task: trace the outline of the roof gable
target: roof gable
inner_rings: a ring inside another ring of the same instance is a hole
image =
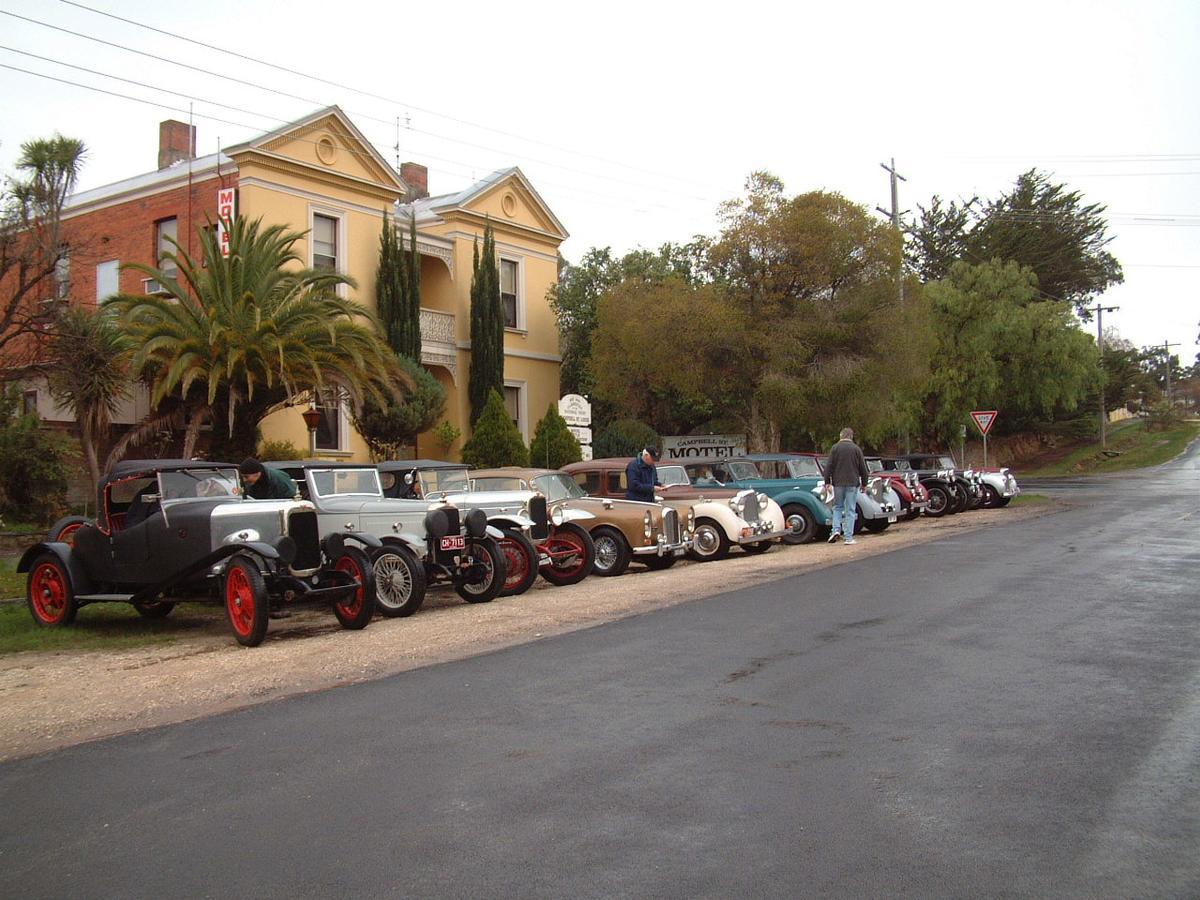
[[[550,234],[560,240],[565,240],[570,234],[517,166],[497,171],[456,194],[430,198],[419,205],[440,216],[455,210],[465,211],[488,217],[495,223],[510,223]],[[418,220],[422,210],[418,206]]]

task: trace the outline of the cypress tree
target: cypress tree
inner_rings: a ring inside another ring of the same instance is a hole
[[[500,393],[493,389],[489,393],[489,398],[476,424],[471,439],[463,446],[462,462],[474,467],[524,466],[529,465],[529,455],[519,431],[510,417]]]
[[[397,244],[395,232],[391,219],[385,210],[383,228],[380,238],[379,263],[376,284],[376,303],[377,313],[389,346],[396,350],[400,335],[398,330],[399,320],[403,310],[405,285],[401,268],[402,262]]]
[[[472,426],[477,422],[489,400],[489,393],[494,391],[503,396],[503,347],[504,327],[500,301],[500,286],[493,231],[489,219],[485,224],[482,252],[476,242],[474,250],[471,295],[471,362],[468,389]]]
[[[415,211],[410,214],[409,229],[409,249],[406,255],[402,247],[398,247],[398,255],[401,261],[402,302],[397,324],[398,339],[395,348],[400,354],[416,360],[421,359],[420,308],[420,261],[416,240]]]
[[[556,408],[555,404],[551,403],[545,415],[536,427],[530,447],[530,464],[534,466],[557,469],[565,465],[582,459],[580,443],[570,431],[565,421]]]

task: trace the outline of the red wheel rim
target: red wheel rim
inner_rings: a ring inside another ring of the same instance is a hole
[[[568,532],[554,534],[544,547],[550,557],[552,567],[557,574],[569,577],[575,575],[585,567],[587,555],[585,545],[573,534]],[[572,556],[576,555],[576,563],[570,567],[559,566],[559,560]]]
[[[506,568],[505,589],[510,589],[518,585],[527,578],[529,571],[529,564],[527,556],[524,550],[517,542],[510,539],[505,539],[500,542],[506,561]]]
[[[65,618],[68,606],[68,587],[59,566],[49,561],[36,566],[30,580],[30,595],[35,613],[39,619],[47,624],[57,624]]]
[[[57,541],[65,543],[73,547],[74,545],[74,537],[77,531],[81,528],[83,523],[74,523],[64,527],[59,533]]]
[[[355,560],[349,555],[344,555],[335,562],[334,568],[339,571],[347,573],[357,580],[358,586],[350,602],[341,602],[337,603],[338,608],[348,617],[354,617],[361,611],[365,596],[364,585],[365,580],[361,571]]]
[[[232,626],[239,635],[247,637],[251,634],[255,616],[256,603],[253,586],[246,572],[239,566],[234,566],[229,569],[226,580],[226,602],[228,613]]]

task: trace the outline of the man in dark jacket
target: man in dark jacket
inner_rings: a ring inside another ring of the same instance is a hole
[[[660,458],[657,448],[647,447],[629,463],[626,470],[627,480],[627,491],[624,499],[655,502],[655,488],[658,483],[655,462]]]
[[[842,538],[846,544],[855,544],[854,531],[858,490],[867,486],[869,472],[862,451],[853,441],[853,430],[845,427],[840,433],[840,439],[832,448],[827,467],[826,476],[834,488],[834,500],[832,512],[832,530],[827,542],[834,543]]]
[[[277,469],[268,468],[255,458],[248,458],[239,465],[239,472],[245,485],[245,495],[252,499],[294,499],[297,494],[297,487],[294,481],[285,473]]]

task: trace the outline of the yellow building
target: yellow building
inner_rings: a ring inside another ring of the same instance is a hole
[[[331,107],[225,152],[237,167],[239,215],[284,223],[310,232],[303,249],[308,264],[328,264],[357,281],[349,296],[373,310],[379,241],[385,211],[390,215],[406,248],[410,215],[416,217],[418,250],[421,255],[421,307],[422,361],[447,389],[446,417],[464,436],[448,453],[455,458],[469,432],[469,405],[466,388],[470,361],[470,293],[474,247],[489,219],[494,229],[506,321],[504,370],[506,403],[526,442],[549,405],[558,401],[560,358],[556,323],[545,296],[557,279],[557,250],[568,233],[518,167],[497,171],[458,193],[426,197],[426,168],[407,162],[397,174],[338,107]],[[333,397],[326,397],[326,424],[320,431],[319,456],[366,459],[366,445],[352,429],[346,409]],[[288,440],[303,448],[310,439],[297,412],[284,411],[265,420],[262,427],[265,440]],[[425,434],[415,448],[421,456],[438,456],[444,450]]]

